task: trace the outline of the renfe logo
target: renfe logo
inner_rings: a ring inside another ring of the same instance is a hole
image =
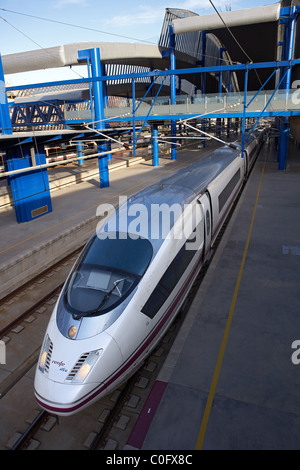
[[[6,346],[3,340],[0,340],[0,364],[6,364]]]
[[[61,367],[65,366],[65,363],[62,361],[60,361],[52,360],[52,364],[59,365],[57,366]]]

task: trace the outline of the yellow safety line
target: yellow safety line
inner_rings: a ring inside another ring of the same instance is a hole
[[[251,222],[246,244],[237,280],[232,301],[226,326],[214,374],[205,409],[196,446],[196,450],[201,450],[203,445],[204,439],[209,418],[213,402],[218,380],[221,368],[226,346],[233,316],[241,280],[249,245],[254,223],[255,216],[263,178],[266,166],[268,153],[266,156],[260,179],[258,191],[254,208]]]
[[[85,213],[97,207],[101,204],[105,204],[113,199],[118,197],[128,191],[130,191],[136,188],[157,178],[163,174],[174,170],[174,167],[169,169],[164,170],[157,175],[127,189],[118,194],[111,197],[77,214],[54,225],[23,240],[1,251],[0,250],[0,255],[26,242],[48,231]],[[189,159],[180,164],[176,164],[176,168],[179,168],[187,163],[194,159]]]

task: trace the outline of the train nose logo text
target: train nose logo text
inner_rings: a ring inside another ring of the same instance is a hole
[[[6,346],[3,340],[0,340],[0,364],[6,364]]]

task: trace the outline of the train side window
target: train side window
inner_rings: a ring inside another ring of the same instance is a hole
[[[159,284],[169,293],[171,293],[178,281],[178,277],[177,272],[174,265],[175,264],[173,261],[162,277]]]
[[[252,160],[256,153],[257,148],[256,147],[251,151],[250,156],[250,162]]]
[[[166,301],[178,282],[182,276],[195,255],[198,251],[190,250],[186,249],[186,245],[185,243],[172,262],[167,269],[154,290],[144,306],[141,311],[147,316],[152,319],[157,313]]]
[[[233,191],[240,180],[241,176],[241,173],[239,168],[238,170],[231,179],[220,194],[218,199],[219,205],[219,213],[220,213],[226,204]]]
[[[153,319],[156,314],[160,309],[167,299],[169,295],[169,293],[162,288],[160,284],[158,284],[156,288],[154,290],[150,297],[142,309],[142,313],[143,313],[150,318]]]

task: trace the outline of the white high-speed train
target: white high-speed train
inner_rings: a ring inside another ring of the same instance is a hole
[[[254,133],[247,142],[243,159],[239,143],[236,148],[222,147],[172,176],[138,193],[105,220],[102,226],[86,245],[67,278],[48,325],[35,374],[34,391],[38,403],[49,412],[60,415],[68,415],[78,412],[114,389],[137,370],[165,333],[181,307],[200,269],[209,256],[211,248],[258,154],[264,139],[265,129]]]

